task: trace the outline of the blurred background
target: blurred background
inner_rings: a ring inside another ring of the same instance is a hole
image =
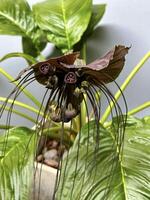
[[[117,81],[118,84],[121,85],[127,76],[144,55],[150,50],[150,19],[149,21],[150,13],[150,1],[146,0],[138,1],[140,0],[121,0],[104,0],[106,1],[98,0],[94,0],[93,3],[106,3],[107,5],[106,12],[102,20],[99,25],[95,30],[93,34],[89,39],[87,43],[87,63],[88,63],[101,56],[115,45],[118,44],[122,44],[127,46],[131,46],[129,53],[126,58],[126,64]],[[150,59],[138,73],[132,82],[127,88],[124,93],[127,101],[129,110],[145,102],[150,100]],[[4,36],[0,35],[0,57],[1,57],[8,53],[13,52],[22,52],[21,43],[21,38],[13,36]],[[1,67],[14,77],[16,77],[21,70],[27,66],[27,63],[23,59],[19,58],[12,58],[0,63],[0,67]],[[14,84],[8,82],[6,78],[0,75],[0,96],[7,96],[12,89]],[[34,85],[29,86],[29,90],[40,100],[42,99],[43,87],[37,83],[32,84]],[[16,125],[26,125],[31,126],[33,125],[29,122],[16,116],[12,118],[12,123]],[[55,49],[50,43],[43,52],[44,55],[50,54],[48,53],[52,51],[54,55]],[[150,109],[147,109],[141,112],[136,115],[140,117],[150,114]],[[19,99],[27,104],[32,105],[32,103],[22,95],[21,95]],[[117,91],[113,84],[108,85],[113,92]],[[27,0],[32,5],[40,0]],[[103,110],[104,110],[107,102],[103,101]],[[3,123],[3,119],[1,119],[1,123]]]

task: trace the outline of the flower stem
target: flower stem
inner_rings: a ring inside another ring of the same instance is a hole
[[[35,122],[37,121],[28,115],[22,112],[17,111],[19,110],[12,109],[12,112],[24,118],[29,120],[30,121],[34,123],[37,123]],[[11,109],[9,107],[5,107],[5,110],[9,111]],[[3,105],[0,105],[0,109],[2,106]]]
[[[13,128],[15,126],[11,126],[5,125],[0,124],[0,129],[5,129],[3,130]]]
[[[81,123],[80,128],[84,126],[86,123],[86,107],[85,102],[87,98],[85,94],[84,93],[84,97],[85,101],[82,101],[81,106]],[[85,62],[86,64],[86,43],[84,43],[83,46],[81,53],[82,53],[82,58]]]
[[[9,53],[4,56],[0,59],[0,63],[1,62],[7,59],[14,57],[20,57],[24,58],[27,62],[31,64],[35,64],[37,62],[35,58],[27,54],[20,52],[15,52],[13,53]]]
[[[39,112],[38,110],[30,106],[19,101],[13,101],[11,98],[10,100],[9,98],[8,103],[12,104],[10,103],[14,103],[14,105],[16,105],[26,109],[37,114],[39,114]],[[0,101],[5,102],[7,99],[8,98],[0,97]],[[41,114],[43,117],[43,112],[40,112],[40,116]]]
[[[45,61],[47,59],[41,54],[39,54],[38,59],[40,61]]]
[[[22,91],[35,105],[40,108],[41,107],[41,103],[27,90],[26,89],[22,89],[24,88],[22,87],[19,88],[24,90]],[[4,70],[1,68],[0,69],[0,73],[4,75],[9,81],[14,81],[14,78],[10,75]],[[17,81],[12,83],[14,83],[16,85],[19,83]]]
[[[122,91],[123,92],[134,77],[137,73],[142,67],[145,63],[150,57],[150,52],[148,52],[135,67],[131,72],[120,88],[121,88],[121,91],[119,90],[115,95],[115,99],[118,100],[120,97],[122,93],[120,92]],[[114,106],[114,104],[112,101],[109,106],[107,108],[102,117],[100,121],[102,124],[106,121],[109,116],[111,112],[111,110]]]
[[[133,115],[149,107],[150,107],[150,101],[146,102],[143,104],[135,108],[128,112],[128,115]]]
[[[16,105],[25,109],[27,109],[27,110],[32,112],[38,115],[43,116],[44,116],[44,113],[41,111],[40,113],[39,110],[32,107],[26,104],[19,101],[15,101],[17,100],[13,101],[11,98],[10,100],[9,98],[8,103],[12,104],[13,102],[15,106]],[[0,97],[0,102],[3,101],[1,102],[5,102],[7,99],[3,97]],[[58,127],[59,127],[61,126],[57,123],[53,122],[53,126],[54,125]]]
[[[141,111],[142,111],[147,108],[150,107],[150,101],[149,101],[147,102],[146,102],[143,104],[135,108],[130,111],[129,111],[127,115],[130,116],[128,115],[133,115]],[[108,121],[110,122],[106,122],[103,124],[105,128],[109,127],[112,123],[112,121]]]

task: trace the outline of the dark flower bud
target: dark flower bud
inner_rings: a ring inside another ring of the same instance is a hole
[[[57,86],[58,81],[58,77],[55,75],[52,76],[51,75],[46,83],[46,88],[52,89],[53,88]]]
[[[90,85],[87,81],[83,81],[81,84],[81,87],[86,90],[87,89],[91,86]]]
[[[62,121],[61,116],[61,109],[59,108],[54,109],[50,114],[50,117],[52,121],[57,122],[61,122]]]
[[[70,104],[69,102],[68,107],[65,112],[64,115],[64,122],[68,122],[72,119],[77,115],[77,112],[73,107],[71,103]]]

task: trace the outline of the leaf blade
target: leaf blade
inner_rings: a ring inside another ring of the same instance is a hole
[[[0,3],[0,34],[16,35],[29,36],[29,35],[32,30],[34,26],[31,10],[26,0],[16,0],[15,3],[13,1],[9,0],[1,0]]]
[[[40,3],[37,4],[33,6],[33,12],[34,12],[37,23],[42,29],[48,32],[47,35],[49,41],[55,43],[55,45],[63,51],[67,51],[71,49],[72,49],[73,45],[79,41],[83,33],[86,29],[90,19],[91,13],[91,0],[85,0],[84,3],[79,0],[73,2],[69,0],[63,1],[65,0],[56,0],[52,2],[52,1],[47,0],[47,1]]]
[[[127,126],[126,130],[123,155],[122,160],[120,158],[117,154],[117,147],[114,143],[114,137],[112,137],[112,133],[115,134],[113,126],[108,129],[101,127],[99,148],[97,154],[97,163],[95,166],[94,164],[92,156],[94,152],[92,149],[95,144],[93,138],[93,127],[92,123],[89,124],[90,128],[89,137],[89,153],[86,152],[86,143],[88,138],[87,125],[81,130],[80,148],[78,156],[78,165],[76,175],[74,167],[77,159],[77,148],[79,136],[76,140],[69,154],[67,167],[65,170],[66,158],[63,167],[62,175],[64,179],[62,180],[58,190],[57,195],[63,199],[69,199],[71,195],[71,186],[73,182],[75,175],[76,177],[76,181],[74,187],[73,195],[76,199],[87,200],[97,200],[105,198],[109,200],[130,200],[135,198],[142,200],[148,200],[150,196],[150,190],[149,186],[150,178],[150,172],[149,168],[150,162],[150,125],[149,120],[150,118],[140,119],[129,117],[127,121]],[[92,184],[93,175],[92,171],[97,170],[98,172]],[[109,176],[112,178],[110,184],[108,184]],[[89,164],[84,167],[87,160]],[[64,177],[64,170],[68,171],[67,172]],[[116,168],[110,168],[113,164]],[[82,187],[82,195],[80,193]],[[115,126],[115,119],[114,124]]]
[[[102,19],[104,14],[105,14],[106,8],[106,4],[96,4],[92,6],[92,13],[88,26],[86,30],[82,36],[81,40],[74,46],[75,50],[78,51],[82,49],[83,45],[93,32],[93,31],[98,24],[101,20]]]
[[[96,4],[92,6],[92,13],[88,28],[87,29],[85,33],[86,36],[87,34],[87,36],[91,34],[95,27],[101,20],[102,19],[104,14],[105,14],[106,8],[106,4]]]
[[[22,199],[25,200],[29,199],[29,188],[31,183],[33,162],[34,146],[34,131],[25,127],[17,127],[12,129],[11,130],[10,128],[5,151],[5,156],[3,153],[3,145],[5,144],[6,140],[4,140],[6,136],[4,135],[0,137],[0,174],[1,179],[0,180],[0,186],[1,190],[0,197],[3,200],[15,199],[16,200]]]
[[[28,62],[31,64],[35,64],[37,62],[36,59],[29,55],[24,53],[18,52],[12,52],[14,53],[9,53],[4,56],[1,58],[0,57],[0,62],[1,62],[7,59],[15,57],[19,57],[23,58]]]

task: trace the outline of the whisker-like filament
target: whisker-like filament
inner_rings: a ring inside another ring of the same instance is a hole
[[[119,125],[121,124],[119,123],[124,123],[124,120],[122,111],[119,105],[116,101],[114,97],[105,85],[101,84],[100,83],[98,87],[99,89],[105,96],[107,100],[109,105],[111,106],[110,103],[112,100],[114,103],[114,107],[117,118],[118,124]],[[119,130],[120,128],[118,125],[118,127],[116,131],[116,139],[117,145],[122,145],[122,141],[120,137],[121,131]],[[94,106],[92,106],[95,113],[96,115],[95,108],[96,107],[93,102],[94,100],[96,103],[96,100],[95,100],[92,92],[88,92],[90,93],[88,97],[89,98],[91,103]],[[106,190],[104,195],[107,200],[108,193],[107,195]],[[112,165],[111,170],[109,171],[113,171],[113,167],[115,170],[115,166]],[[98,91],[93,87],[91,86],[96,93]],[[113,119],[113,114],[111,111],[111,113]],[[112,149],[115,144],[116,143],[114,143],[112,147]],[[108,185],[110,182],[111,181],[108,181]],[[98,105],[98,108],[100,108],[99,105]],[[112,176],[109,177],[112,179]],[[92,98],[89,97],[92,96]],[[114,158],[115,160],[115,157]]]
[[[107,86],[103,86],[103,88],[105,88],[107,92],[108,92],[110,97],[111,97],[111,101],[114,102],[115,110],[117,124],[117,128],[116,131],[118,134],[114,136],[117,137],[118,135],[118,140],[116,137],[117,145],[119,145],[118,147],[120,150],[120,145],[122,145],[122,141],[121,140],[119,144],[119,139],[123,133],[124,136],[124,128],[122,129],[120,126],[122,123],[123,127],[124,127],[126,122],[125,123],[126,118],[125,120],[124,117],[122,110],[119,105],[118,102],[116,102],[115,98],[113,96],[110,92],[106,87]],[[125,104],[126,106],[126,103]]]
[[[79,160],[80,147],[81,133],[81,128],[78,133],[78,141],[76,155],[76,161],[75,165],[74,174],[75,174],[73,178],[73,182],[71,188],[70,199],[74,198],[73,197],[73,192],[75,184],[75,181],[77,176],[77,172]],[[79,115],[80,123],[81,125],[81,115]]]
[[[11,97],[16,91],[16,89],[17,91],[19,87],[20,88],[23,81],[25,81],[32,73],[31,74],[27,74],[24,78],[19,81],[19,82],[13,90],[9,95],[6,100],[3,104],[2,108],[0,110],[0,119],[2,115],[6,105],[7,105],[7,103],[9,99],[10,97],[11,99]]]
[[[66,88],[66,84],[65,84],[62,89],[61,94],[59,94],[57,102],[59,102],[58,105],[61,110],[62,108],[62,123],[61,127],[62,131],[59,133],[61,134],[60,137],[60,147],[61,149],[63,144],[64,130],[64,113],[66,109],[66,103],[67,99],[65,95],[64,97],[65,90]],[[55,199],[55,196],[59,186],[60,182],[61,173],[62,163],[63,163],[62,160],[63,157],[60,155],[59,154],[59,159],[57,172],[56,177],[55,186],[54,188],[53,199]],[[64,104],[63,106],[63,102],[64,100]]]
[[[112,146],[112,150],[115,146],[116,144],[117,146],[121,143],[122,143],[119,139],[120,132],[119,127],[116,129],[115,128],[116,134],[115,135],[115,139]],[[107,93],[108,93],[111,100],[112,102],[113,100],[115,105],[114,108],[115,106],[116,111],[116,116],[118,117],[121,115],[117,115],[120,113],[117,114],[117,110],[118,108],[121,109],[119,107],[117,108],[116,106],[117,106],[114,100],[112,95],[110,95],[110,91],[109,93],[107,89],[106,92],[105,97]],[[114,164],[112,164],[110,172],[111,170],[112,172],[118,167]],[[113,176],[114,175],[110,176],[110,183],[113,178]],[[120,154],[120,150],[118,148],[118,156]],[[115,157],[114,155],[114,159],[113,163],[115,163]],[[118,121],[118,125],[120,122],[121,121]],[[104,90],[103,92],[105,93]],[[117,154],[116,155],[117,157]],[[108,183],[109,185],[109,182]],[[106,195],[106,192],[105,193]]]
[[[47,112],[48,114],[48,109],[51,99],[51,98],[53,94],[53,89],[52,91],[51,89],[50,94],[45,107],[44,114],[40,123],[40,127],[38,127],[39,121],[39,113],[37,117],[36,130],[36,134],[38,135],[40,134],[41,135],[39,139],[40,140],[37,140],[35,155],[35,159],[38,155],[39,151],[41,151],[41,143],[40,145],[42,138],[43,140],[43,133],[45,126],[46,119],[47,120],[49,120],[48,116]],[[37,183],[39,184],[35,183],[36,179],[35,176],[36,178],[36,173],[38,166],[38,162],[35,167],[34,178],[34,186],[33,184],[34,190],[33,199],[40,198],[40,193],[41,181],[42,169],[43,163],[43,159],[42,162],[40,166],[41,166],[40,168],[39,181],[38,179],[39,183]],[[44,135],[44,141],[42,142],[42,146],[46,146],[47,139],[47,135]],[[44,95],[42,102],[43,105],[48,91],[50,90],[48,89],[47,89]],[[35,184],[38,185],[37,191],[38,193],[35,198],[35,188],[36,188]],[[41,110],[43,106],[42,104],[41,108]]]
[[[100,111],[99,108],[100,108],[98,104],[95,100],[95,96],[92,90],[90,88],[86,93],[91,104],[92,108],[94,112],[94,118],[95,122],[94,124],[95,126],[93,134],[93,141],[95,141],[94,148],[93,159],[93,163],[94,167],[92,171],[94,170],[94,174],[93,176],[91,185],[93,185],[95,181],[95,179],[97,175],[97,159],[100,142],[100,126],[99,122],[100,118],[100,113],[99,115]],[[92,196],[92,192],[90,195]],[[92,175],[92,172],[91,173]]]
[[[62,194],[61,196],[64,186],[65,182],[65,178],[67,171],[68,164],[69,158],[69,150],[65,151],[67,152],[65,158],[64,168],[62,169],[64,169],[63,174],[60,174],[61,188],[60,195],[59,199],[60,197],[60,200],[61,200],[62,196]],[[70,123],[70,131],[69,132],[71,133],[72,124],[72,120]],[[62,168],[63,163],[63,161],[61,166]],[[70,140],[69,143],[71,142]],[[64,158],[64,155],[63,156]]]
[[[114,106],[116,114],[118,127],[117,129],[115,128],[116,133],[115,136],[115,142],[113,146],[111,147],[114,148],[115,143],[116,143],[118,150],[118,155],[116,153],[116,156],[122,155],[120,154],[122,153],[121,150],[121,146],[123,145],[123,141],[122,138],[124,137],[124,133],[125,119],[124,119],[122,111],[119,105],[116,101],[112,94],[110,92],[106,87],[106,86],[103,85],[104,92],[103,90],[103,92],[107,98],[107,94],[108,94],[111,101],[114,102]],[[117,166],[115,164],[114,166],[112,165],[111,171],[114,171]],[[120,129],[120,124],[124,123],[122,124],[124,124],[123,126],[123,130],[121,127]],[[111,178],[110,181],[110,183],[113,178],[113,175],[109,177]],[[105,194],[106,198],[109,194],[106,195],[106,191]],[[114,157],[114,162],[115,160],[115,155]],[[119,114],[118,112],[119,110]]]
[[[18,88],[15,89],[16,94],[15,92],[15,96],[9,108],[7,115],[6,122],[6,126],[8,126],[9,128],[10,124],[11,116],[13,107],[15,100],[24,88],[26,87],[35,80],[34,76],[31,81],[24,86],[21,90],[20,92],[20,88],[16,89]],[[3,144],[4,145],[3,150],[4,156],[5,154],[5,150],[7,145],[7,141],[9,133],[9,129],[8,129],[5,134],[5,140]],[[9,97],[8,99],[7,97],[6,102],[4,102],[4,108],[2,105],[2,114],[7,104]],[[28,77],[28,75],[24,81],[25,82],[27,82],[27,80],[26,80]],[[20,84],[22,85],[25,83]]]
[[[82,177],[82,182],[80,191],[79,198],[79,200],[82,194],[82,191],[84,184],[85,177],[87,168],[88,168],[88,166],[89,162],[88,164],[89,149],[90,146],[89,145],[90,132],[90,128],[89,123],[90,122],[89,113],[87,102],[84,96],[83,95],[83,99],[85,106],[86,111],[87,123],[87,127],[88,125],[87,132],[88,130],[87,136],[86,151],[86,155],[87,155],[85,159],[84,174],[83,179]]]

